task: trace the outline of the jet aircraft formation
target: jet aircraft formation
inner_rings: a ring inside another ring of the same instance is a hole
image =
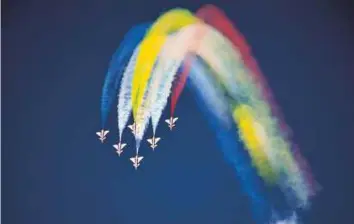
[[[186,9],[178,8],[167,11],[152,23],[145,23],[133,26],[124,37],[119,47],[113,55],[103,84],[101,100],[101,130],[95,133],[101,142],[105,142],[109,133],[106,127],[108,114],[115,100],[118,100],[117,106],[118,140],[113,146],[120,157],[128,145],[123,141],[123,132],[127,127],[134,136],[136,153],[130,160],[137,171],[144,157],[138,153],[150,120],[152,128],[152,137],[146,140],[154,151],[162,137],[157,137],[156,131],[164,110],[170,101],[170,117],[165,121],[172,132],[179,117],[175,117],[175,110],[179,97],[186,86],[190,89],[207,121],[214,131],[219,144],[219,148],[238,175],[241,187],[249,196],[257,223],[281,223],[281,212],[274,208],[276,203],[265,194],[266,189],[279,188],[293,213],[288,221],[296,222],[296,209],[308,207],[316,189],[309,167],[292,138],[292,132],[283,117],[263,74],[258,66],[244,37],[227,17],[223,11],[212,5],[206,5],[197,10],[195,14]],[[131,115],[134,123],[127,125]]]
[[[159,137],[152,136],[154,137],[147,139],[147,141],[154,152],[155,148],[159,145],[156,144],[162,139]],[[133,164],[133,166],[136,170],[140,165],[140,163],[144,157],[142,156],[137,155],[135,156],[130,158],[130,160]],[[123,153],[123,149],[128,145],[125,143],[118,142],[118,143],[113,145],[119,157]],[[98,132],[96,132],[96,134],[101,142],[103,144],[106,139],[108,137],[106,137],[109,132],[108,130],[102,130]],[[178,119],[178,117],[174,117],[176,118],[171,117],[170,119],[166,119],[165,121],[168,125],[169,129],[172,131],[175,126],[175,124]],[[134,123],[130,125],[128,125],[128,127],[133,135],[135,135],[136,128],[136,124]]]

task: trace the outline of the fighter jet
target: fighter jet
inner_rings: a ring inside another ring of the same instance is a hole
[[[155,136],[154,136],[151,138],[146,140],[152,145],[150,147],[154,150],[157,146],[157,144],[160,140],[162,138],[155,138]]]
[[[123,151],[123,148],[128,144],[122,143],[119,142],[119,143],[112,146],[115,148],[118,155],[119,157]]]
[[[137,154],[135,157],[131,157],[130,159],[132,162],[135,169],[137,170],[137,169],[140,165],[141,160],[145,157],[140,156],[140,158]]]
[[[103,128],[100,132],[96,132],[96,136],[97,134],[99,136],[99,140],[103,143],[106,138],[106,135],[110,132],[107,130],[103,130]]]
[[[132,125],[128,125],[128,127],[131,131],[134,136],[135,134],[136,129],[136,125],[134,122]]]
[[[175,127],[175,123],[178,119],[178,117],[175,118],[171,117],[169,118],[171,119],[166,119],[165,121],[168,125],[171,131],[172,131],[173,127]]]

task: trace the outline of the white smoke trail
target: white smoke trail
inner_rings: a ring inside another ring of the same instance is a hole
[[[142,106],[138,108],[137,114],[135,118],[135,131],[136,151],[137,155],[138,153],[140,148],[141,142],[144,136],[146,130],[148,126],[150,117],[150,110],[143,105],[145,105],[144,102],[146,102],[147,92],[148,94],[148,88],[145,92],[142,103]]]
[[[215,81],[215,77],[212,76],[212,71],[208,71],[206,67],[200,62],[193,64],[192,70],[194,71],[189,74],[189,79],[194,87],[200,94],[202,97],[204,102],[211,111],[217,116],[218,120],[222,121],[223,125],[227,128],[229,128],[233,121],[231,120],[229,115],[230,111],[229,105],[225,99],[224,93],[218,82]]]
[[[285,219],[281,220],[277,220],[271,223],[272,224],[299,224],[297,214],[294,212],[291,216]]]
[[[139,135],[137,135],[137,140],[142,140],[146,125],[151,115],[154,136],[163,111],[167,103],[171,90],[173,81],[179,67],[188,53],[194,53],[200,56],[213,69],[217,79],[220,81],[225,88],[227,93],[237,102],[244,102],[252,107],[259,122],[266,131],[266,135],[269,140],[263,149],[268,157],[270,164],[274,171],[285,174],[280,184],[285,194],[292,195],[296,194],[295,198],[299,207],[305,207],[308,201],[308,196],[305,184],[299,168],[290,156],[286,155],[289,151],[289,147],[285,145],[288,143],[282,139],[277,122],[272,117],[271,111],[262,99],[260,91],[256,87],[255,82],[243,62],[238,51],[234,47],[231,42],[216,30],[208,25],[202,24],[193,24],[182,29],[176,34],[170,36],[164,45],[161,53],[153,71],[143,101],[141,108],[141,117],[136,124],[140,127]],[[205,32],[200,39],[195,37],[201,32]]]
[[[123,76],[118,97],[118,104],[117,108],[118,112],[118,124],[119,134],[120,140],[121,140],[123,132],[127,125],[132,108],[131,95],[132,84],[134,68],[135,68],[136,60],[139,50],[139,45],[134,51],[132,56],[130,59],[126,69],[123,75]]]
[[[149,90],[147,101],[152,103],[146,103],[151,113],[154,135],[163,111],[167,103],[171,90],[173,81],[178,69],[189,52],[200,55],[203,59],[209,63],[223,83],[236,99],[239,95],[237,88],[237,84],[228,65],[224,63],[226,57],[234,59],[234,61],[240,61],[240,56],[233,52],[231,43],[215,29],[205,24],[193,24],[182,29],[175,35],[170,37],[166,42],[161,53],[155,69],[151,78],[152,80]],[[217,53],[227,51],[221,55]]]

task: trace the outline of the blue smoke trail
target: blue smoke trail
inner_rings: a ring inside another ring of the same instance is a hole
[[[195,86],[188,78],[187,86],[193,94],[196,100],[197,104],[207,120],[210,126],[215,132],[218,141],[226,159],[236,171],[243,189],[248,195],[250,198],[253,215],[256,220],[255,221],[260,224],[268,223],[272,220],[273,209],[265,197],[266,193],[265,187],[262,181],[257,174],[255,169],[252,166],[251,160],[239,140],[237,129],[234,124],[230,129],[225,128],[222,123],[212,111],[204,102],[202,91],[210,91],[208,90],[204,90],[199,86]],[[200,73],[200,75],[211,75],[209,71],[203,67],[202,61],[195,60],[190,73]],[[229,115],[231,118],[231,111]]]
[[[131,28],[127,34],[125,35],[123,40],[119,47],[116,51],[112,56],[102,89],[101,104],[101,124],[103,130],[104,128],[109,112],[113,102],[116,97],[121,77],[134,50],[137,45],[141,42],[144,37],[146,32],[151,25],[151,23],[144,23],[135,26]]]

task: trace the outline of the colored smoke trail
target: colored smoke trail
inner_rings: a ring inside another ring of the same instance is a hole
[[[297,223],[296,209],[309,208],[311,197],[315,194],[314,181],[306,162],[292,140],[291,131],[285,122],[266,81],[250,51],[245,39],[222,11],[213,5],[206,5],[197,11],[196,15],[187,10],[179,8],[171,10],[162,15],[153,23],[141,27],[140,31],[131,31],[127,36],[132,35],[131,41],[126,38],[114,56],[117,60],[116,65],[112,62],[103,88],[101,105],[102,127],[104,127],[114,94],[118,95],[118,118],[119,140],[121,140],[132,110],[135,124],[133,131],[136,143],[136,156],[130,158],[136,170],[140,165],[140,161],[145,157],[138,156],[139,150],[150,120],[153,127],[153,139],[169,97],[172,92],[170,113],[171,119],[169,125],[171,131],[175,124],[171,124],[179,97],[186,85],[191,89],[201,110],[214,130],[225,158],[235,170],[243,189],[249,196],[254,216],[258,223]],[[295,215],[277,218],[281,215],[268,191],[279,191],[287,204],[285,208],[290,210]],[[102,131],[96,133],[103,143],[106,132]],[[154,140],[148,139],[152,148],[156,147]],[[117,93],[120,80],[121,85]]]
[[[197,104],[202,111],[212,129],[214,130],[222,151],[226,159],[236,171],[243,189],[251,199],[250,203],[253,211],[254,217],[258,223],[268,223],[271,219],[272,211],[272,207],[267,200],[265,196],[265,191],[261,179],[256,174],[256,172],[252,166],[247,155],[246,151],[242,150],[242,146],[237,139],[237,128],[233,125],[230,129],[226,128],[223,124],[212,111],[216,107],[209,107],[205,104],[203,91],[208,91],[198,86],[200,85],[195,86],[195,82],[187,82],[196,99]],[[206,73],[205,69],[197,63],[194,62],[191,73]],[[221,102],[226,100],[221,98]],[[198,77],[202,75],[194,75]],[[230,116],[228,119],[232,119]]]
[[[162,15],[158,19],[152,26],[144,39],[141,44],[141,49],[138,56],[137,61],[137,65],[135,69],[133,83],[132,99],[133,109],[133,114],[135,118],[139,106],[140,106],[149,79],[154,65],[163,45],[166,41],[167,35],[178,30],[183,27],[197,22],[197,20],[192,13],[187,10],[183,9],[173,9]]]
[[[116,98],[118,87],[122,76],[126,66],[132,54],[135,47],[143,38],[145,33],[149,27],[149,23],[145,23],[143,24],[137,25],[132,28],[128,31],[119,47],[113,55],[106,75],[102,90],[101,103],[101,126],[103,130],[105,127],[108,115],[113,103]]]

